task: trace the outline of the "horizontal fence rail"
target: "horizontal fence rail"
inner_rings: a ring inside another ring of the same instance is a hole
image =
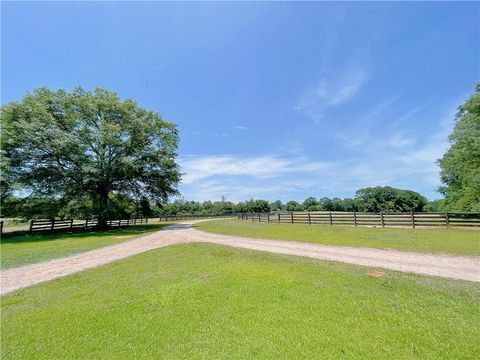
[[[213,218],[230,217],[234,217],[235,215],[236,214],[232,214],[228,215],[160,215],[159,217],[159,221],[170,221],[189,220],[200,219]]]
[[[29,228],[29,232],[50,231],[60,230],[89,229],[93,228],[98,226],[98,219],[92,219],[79,220],[69,219],[56,220],[46,219],[31,219]],[[148,223],[148,218],[134,218],[136,219],[116,220],[109,220],[107,223],[108,226],[113,227],[126,226],[138,224],[144,224]]]
[[[356,212],[280,212],[276,213],[247,213],[237,214],[238,220],[264,222],[268,223],[273,222],[281,223],[302,224],[342,225],[353,226],[390,227],[409,227],[413,228],[420,227],[440,226],[447,227],[465,227],[480,228],[480,212],[438,212],[434,213],[420,212],[382,212],[378,213]]]

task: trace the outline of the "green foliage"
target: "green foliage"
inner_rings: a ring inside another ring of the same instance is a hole
[[[270,207],[271,211],[279,211],[284,210],[285,207],[284,204],[279,200],[274,201],[276,202],[270,203]]]
[[[438,162],[441,168],[441,179],[444,185],[440,190],[445,195],[445,207],[450,210],[467,211],[480,211],[480,84],[477,84],[475,91],[469,99],[462,105],[458,109],[455,126],[453,132],[449,137],[451,147]]]
[[[265,200],[255,200],[251,199],[243,203],[242,202],[238,204],[235,208],[236,211],[240,213],[247,213],[270,212],[271,208],[270,209],[270,204]]]
[[[303,211],[304,209],[302,205],[295,201],[288,201],[285,205],[285,210],[290,211]]]
[[[429,201],[425,207],[424,206],[424,211],[429,212],[440,212],[444,210],[445,208],[444,201],[445,203],[444,199],[441,199],[437,200]]]
[[[33,196],[25,198],[19,198],[9,195],[4,195],[2,198],[2,217],[13,217],[26,219],[41,218],[51,219],[57,217],[62,206],[61,202],[57,199],[49,197],[35,197]]]
[[[410,190],[403,190],[387,186],[383,187],[372,187],[361,189],[356,192],[356,199],[360,202],[361,210],[368,212],[391,211],[399,212],[414,211],[423,211],[424,206],[428,203],[427,199],[418,193]]]
[[[208,215],[213,214],[220,215],[224,214],[227,215],[235,213],[235,205],[231,202],[225,200],[213,202],[211,201],[206,201],[202,203],[193,201],[186,201],[183,199],[177,199],[173,201],[174,202],[158,204],[152,211],[157,214],[168,215],[176,215],[193,214]]]
[[[166,201],[167,197],[177,193],[176,187],[181,177],[175,162],[178,139],[178,133],[174,124],[163,120],[157,113],[140,108],[133,100],[120,100],[117,94],[99,87],[92,93],[76,87],[72,93],[63,90],[53,91],[42,87],[25,96],[21,102],[14,102],[2,106],[2,168],[5,172],[2,176],[2,185],[7,193],[19,188],[36,196],[59,198],[71,211],[89,212],[98,216],[101,223],[105,223],[106,219],[115,217],[119,207],[128,213],[130,208],[122,208],[129,199],[139,202],[146,198],[152,201]]]
[[[302,204],[303,209],[304,209],[308,211],[314,211],[318,210],[320,204],[319,203],[314,197],[309,197],[305,199]]]

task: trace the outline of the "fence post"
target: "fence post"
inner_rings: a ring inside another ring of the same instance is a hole
[[[381,211],[380,214],[381,223],[382,227],[385,227],[384,216],[383,211]]]
[[[330,226],[333,226],[333,222],[332,213],[330,210],[329,215]]]
[[[355,211],[353,212],[354,226],[357,226],[357,222],[356,213]]]
[[[258,213],[258,221],[261,222],[261,213]]]
[[[413,211],[411,211],[411,220],[412,228],[415,228],[415,215]]]
[[[32,232],[33,225],[34,223],[34,219],[31,219],[29,230],[29,232]]]
[[[3,232],[4,221],[0,221],[0,234],[4,233]]]
[[[448,229],[450,225],[449,224],[449,214],[447,211],[445,214],[446,225]]]
[[[252,211],[251,215],[252,223],[254,220],[254,214]]]
[[[293,211],[289,214],[291,214],[291,223],[294,224],[294,218]]]
[[[271,222],[270,221],[270,213],[267,213],[267,223]]]
[[[281,221],[281,216],[279,211],[277,214],[278,219],[278,223],[282,222]]]
[[[51,220],[52,224],[51,222],[51,230],[54,230],[55,220],[56,219]]]
[[[311,225],[311,222],[310,211],[307,212],[308,216],[308,224]]]
[[[74,228],[73,227],[73,219],[71,219],[70,222],[70,229]]]

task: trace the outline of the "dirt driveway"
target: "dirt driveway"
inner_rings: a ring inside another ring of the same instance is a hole
[[[277,240],[266,240],[213,234],[202,232],[190,226],[197,221],[191,221],[169,226],[162,230],[144,237],[119,244],[102,248],[72,256],[6,270],[0,272],[1,280],[0,294],[5,294],[31,285],[61,277],[131,256],[154,249],[171,245],[192,242],[206,242],[235,247],[282,254],[294,255],[366,266],[464,280],[480,282],[480,257],[475,257],[427,254],[392,250],[384,250],[368,248],[334,246]]]

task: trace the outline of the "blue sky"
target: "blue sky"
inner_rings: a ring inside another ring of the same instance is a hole
[[[440,183],[436,161],[448,147],[447,137],[453,125],[456,108],[472,91],[479,78],[479,37],[479,2],[337,3],[254,3],[126,3],[122,2],[34,3],[1,2],[1,103],[20,99],[27,91],[40,86],[71,89],[77,84],[89,89],[102,86],[134,99],[142,106],[159,112],[163,118],[177,123],[181,133],[179,160],[186,175],[179,189],[187,200],[218,200],[223,195],[233,201],[255,198],[302,200],[308,196],[351,197],[359,187],[386,185],[416,190],[432,199],[441,197],[436,191]]]

